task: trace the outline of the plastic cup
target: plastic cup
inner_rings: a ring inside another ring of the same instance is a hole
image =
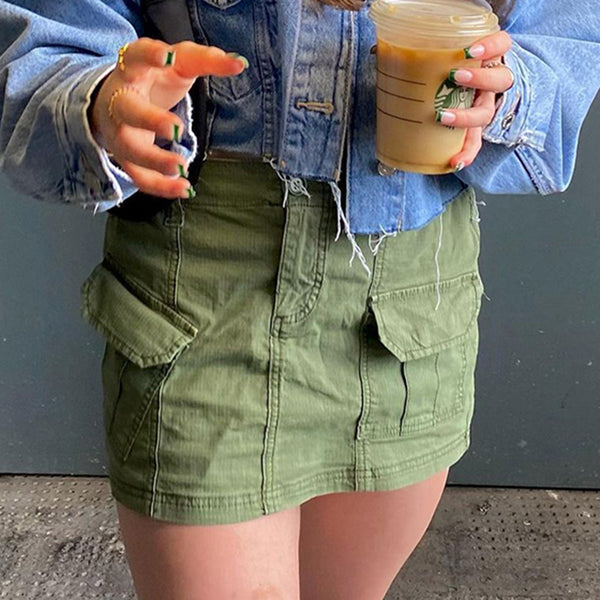
[[[377,44],[377,87],[376,152],[381,172],[397,169],[428,174],[441,174],[453,172],[448,160],[462,149],[467,129],[445,126],[436,121],[438,111],[447,108],[468,108],[472,106],[475,90],[457,85],[448,78],[452,68],[481,66],[481,59],[468,58],[466,49],[479,39],[500,30],[498,19],[486,0],[375,0],[368,13],[376,26]]]

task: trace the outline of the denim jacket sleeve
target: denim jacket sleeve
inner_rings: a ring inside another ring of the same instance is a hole
[[[15,188],[39,200],[76,203],[84,208],[107,209],[134,193],[137,189],[128,175],[111,162],[106,151],[97,144],[91,134],[87,118],[87,113],[93,89],[114,67],[118,50],[125,42],[135,40],[143,33],[138,0],[78,0],[74,2],[63,2],[59,0],[0,0],[0,165],[0,169]],[[180,147],[183,154],[191,154],[194,143],[188,122]],[[189,97],[172,109],[183,117],[189,115]]]
[[[580,0],[576,5],[560,0],[518,0],[505,28],[513,40],[513,47],[504,60],[516,75],[514,87],[504,94],[493,121],[484,130],[484,142],[480,153],[471,166],[458,173],[460,179],[489,193],[531,193],[548,194],[566,190],[573,177],[578,140],[583,122],[600,86],[600,15],[596,0]]]

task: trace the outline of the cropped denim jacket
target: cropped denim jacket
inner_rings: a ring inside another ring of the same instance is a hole
[[[207,79],[210,101],[208,148],[250,154],[270,162],[288,186],[302,190],[302,178],[329,181],[338,210],[338,220],[366,267],[364,258],[354,239],[355,234],[395,235],[399,231],[421,228],[442,212],[446,204],[470,184],[490,193],[548,194],[565,190],[572,178],[580,129],[600,85],[600,13],[597,0],[580,0],[575,4],[559,0],[519,0],[504,26],[515,42],[505,60],[516,76],[515,86],[503,95],[492,123],[484,129],[484,146],[473,164],[459,173],[432,176],[400,171],[390,176],[379,175],[375,153],[375,55],[369,51],[375,42],[374,28],[365,8],[357,12],[342,11],[310,0],[191,0],[196,40],[246,55],[251,66],[237,77]],[[85,117],[93,88],[114,67],[118,47],[143,35],[139,0],[16,0],[0,2],[0,169],[16,188],[40,200],[67,202],[104,212],[137,191],[132,181],[93,140]],[[189,124],[192,118],[189,96],[172,109],[189,122],[182,142],[164,142],[191,159],[199,150]],[[343,209],[339,184],[343,176],[346,196]]]

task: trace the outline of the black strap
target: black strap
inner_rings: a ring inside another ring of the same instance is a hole
[[[182,41],[195,39],[191,19],[190,7],[188,0],[146,0],[141,3],[145,35],[172,44]],[[198,140],[198,152],[195,158],[189,166],[188,178],[191,184],[195,185],[198,179],[203,162],[207,131],[207,101],[205,83],[203,78],[197,78],[190,91],[193,109],[192,129]],[[143,192],[137,192],[127,199],[117,207],[112,208],[107,211],[124,218],[134,220],[148,220],[158,212],[169,205],[173,200],[147,194]]]

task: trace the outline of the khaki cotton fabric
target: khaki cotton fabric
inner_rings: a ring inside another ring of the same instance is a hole
[[[473,189],[467,189],[446,206],[446,211],[421,229],[383,238],[376,255],[370,253],[368,235],[355,237],[372,267],[370,277],[358,262],[348,265],[350,243],[343,235],[336,241],[336,209],[327,183],[307,181],[309,196],[291,193],[283,207],[284,186],[269,165],[249,162],[207,161],[193,199],[178,200],[148,221],[133,222],[109,213],[104,244],[104,257],[82,285],[82,313],[107,341],[101,368],[104,388],[104,422],[111,489],[115,498],[130,508],[158,519],[191,524],[236,523],[297,505],[319,494],[354,490],[388,490],[415,483],[457,462],[467,449],[474,406],[474,374],[478,343],[478,317],[483,289],[478,269],[480,235]]]

